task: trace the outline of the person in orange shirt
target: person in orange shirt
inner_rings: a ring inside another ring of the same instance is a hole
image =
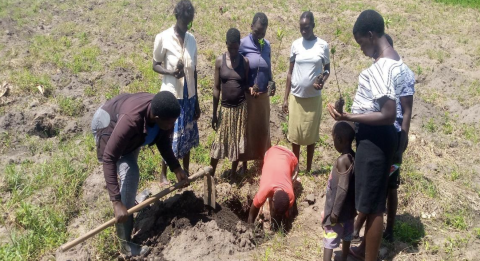
[[[261,208],[269,198],[271,217],[275,220],[277,224],[284,222],[286,217],[292,217],[289,210],[293,210],[295,199],[293,184],[293,180],[295,180],[298,173],[298,161],[294,153],[285,147],[276,145],[270,148],[265,154],[260,183],[259,190],[255,196],[249,212],[248,223],[253,223],[255,220]]]

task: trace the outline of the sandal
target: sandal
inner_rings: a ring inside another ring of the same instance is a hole
[[[350,255],[352,255],[355,259],[363,261],[365,260],[365,258],[357,253],[355,251],[352,246],[351,248],[350,246],[349,251]],[[358,247],[355,247],[355,249],[358,249]]]

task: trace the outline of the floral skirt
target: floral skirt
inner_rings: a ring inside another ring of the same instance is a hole
[[[221,107],[221,110],[219,118],[219,127],[212,145],[211,152],[211,157],[215,159],[220,159],[227,158],[231,161],[235,161],[239,160],[240,155],[245,153],[247,117],[247,102],[243,102],[241,105],[231,108]]]
[[[179,159],[183,158],[192,148],[199,145],[199,133],[197,123],[194,119],[195,115],[195,105],[197,101],[197,95],[190,98],[188,98],[187,80],[185,81],[183,94],[183,99],[178,99],[181,108],[181,112],[178,118],[175,123],[174,128],[172,139],[172,148],[176,158]]]

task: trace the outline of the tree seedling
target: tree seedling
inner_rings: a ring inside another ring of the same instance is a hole
[[[335,60],[336,46],[334,46],[331,48],[331,52],[333,61],[333,67],[335,75],[335,78],[337,83],[337,87],[339,92],[339,98],[335,103],[335,110],[340,113],[342,114],[343,112],[343,108],[345,104],[345,100],[343,99],[341,91],[339,85],[335,67]]]

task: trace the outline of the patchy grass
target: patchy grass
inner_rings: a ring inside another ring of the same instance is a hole
[[[417,245],[422,239],[425,235],[424,226],[419,223],[411,223],[398,220],[400,221],[396,221],[394,228],[394,237],[401,241],[407,243],[411,245]]]
[[[451,5],[458,5],[464,7],[479,8],[480,10],[480,2],[477,0],[435,0],[435,2],[448,4]]]

